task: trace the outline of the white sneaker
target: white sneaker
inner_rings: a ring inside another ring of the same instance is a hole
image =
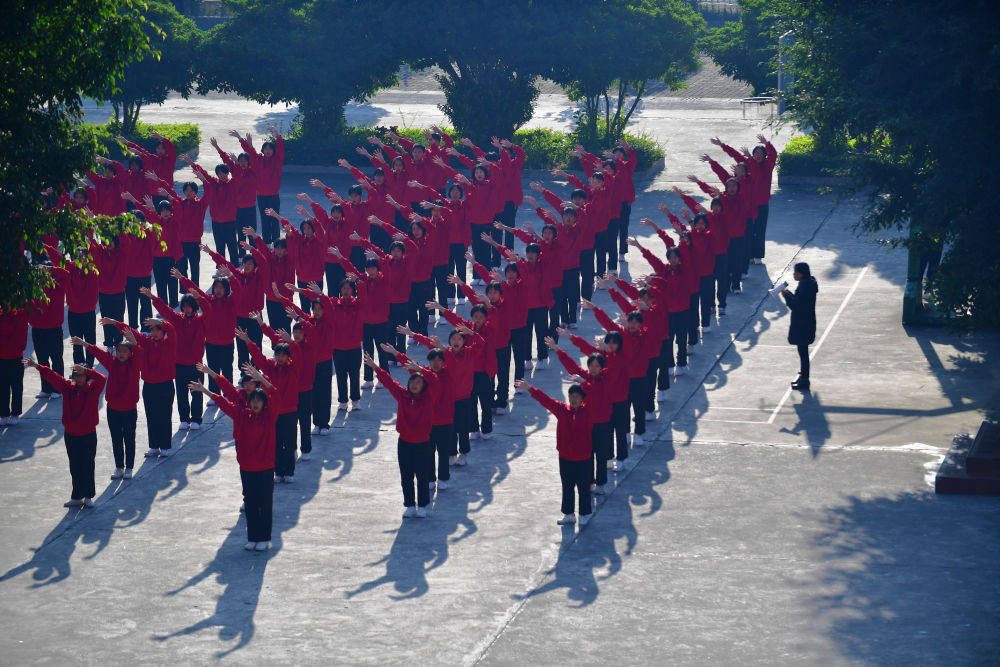
[[[429,483],[428,481],[428,486],[429,490],[433,491],[435,487],[435,483],[434,481],[430,481]]]
[[[704,325],[702,328],[702,334],[711,332],[711,325]]]
[[[474,431],[470,433],[469,438],[471,440],[478,440],[480,439],[480,435],[479,431]]]
[[[417,519],[418,518],[426,518],[427,516],[427,512],[426,508],[422,507],[419,507],[416,511],[415,515]]]
[[[167,458],[170,454],[171,450],[163,449],[158,449],[157,452],[157,456],[160,458]]]
[[[592,493],[599,496],[607,494],[603,485],[595,485],[592,490]]]
[[[445,490],[448,488],[448,483],[442,480],[438,480],[437,483],[437,489],[438,491]]]
[[[639,446],[643,446],[644,442],[642,436],[638,434],[633,434],[632,439],[632,447]]]
[[[122,479],[125,471],[121,468],[116,468],[109,478],[113,480]]]
[[[518,388],[515,388],[514,393],[514,395],[522,395],[525,393],[522,389]]]
[[[255,551],[264,551],[270,548],[270,542],[261,541],[256,543],[255,547]]]
[[[245,512],[245,503],[241,503],[240,507],[239,508],[239,512]]]
[[[310,461],[311,459],[310,453],[302,453],[299,458],[300,461]]]
[[[657,418],[653,412],[647,411],[645,414],[645,420],[648,421],[653,421]]]
[[[359,411],[363,408],[362,407],[359,401],[355,401],[351,403],[351,411]]]
[[[180,422],[178,429],[181,431],[184,431],[189,429],[189,427],[188,423],[184,422]]]
[[[78,507],[83,505],[83,500],[79,499],[71,499],[62,505],[67,508],[74,507]]]
[[[535,370],[543,370],[547,368],[549,364],[549,359],[547,358],[537,360],[534,366]]]
[[[318,435],[320,431],[320,429],[318,426],[314,425],[311,430],[311,434],[314,435]]]
[[[681,366],[678,366],[674,367],[674,374],[675,378],[681,376],[683,376],[686,372],[686,371],[685,367]]]
[[[62,395],[60,393],[56,392],[52,392],[49,397],[50,399],[55,400],[61,399]]]
[[[292,475],[287,475],[282,478],[283,483],[286,484],[290,484],[294,482],[294,476]]]
[[[248,551],[252,551],[256,548],[256,543],[252,542],[246,542],[248,543],[244,544],[243,548]]]
[[[687,348],[687,354],[690,356],[694,355],[696,351],[696,346],[692,345],[688,345]]]
[[[615,460],[613,464],[612,471],[616,472],[620,472],[623,468],[623,462],[621,461]]]
[[[656,401],[658,402],[662,402],[666,400],[667,392],[664,390],[657,390],[656,395]]]
[[[456,460],[456,466],[467,466],[467,454],[459,454]]]
[[[580,525],[582,526],[586,526],[589,522],[592,516],[593,516],[593,512],[589,514],[581,515],[580,518]]]
[[[601,284],[596,281],[595,281],[593,289],[594,292],[600,291],[604,287]]]
[[[447,305],[450,307],[454,307],[456,304],[456,299],[453,297],[449,297],[447,300]]]
[[[201,424],[197,422],[189,422],[188,425],[189,430],[196,431],[201,429]]]
[[[578,329],[577,328],[577,323],[575,322],[570,322],[566,327],[572,330]]]
[[[40,391],[40,392],[36,394],[36,398],[41,399],[45,399],[49,398],[50,394],[49,393]]]
[[[531,360],[527,360],[525,361],[524,362],[524,369],[527,370],[532,370],[532,364]]]
[[[96,505],[95,504],[94,500],[91,498],[84,498],[83,501],[83,506],[88,508],[92,508]]]
[[[325,436],[329,435],[329,428],[323,428],[319,429],[319,435],[321,436]]]
[[[494,408],[494,414],[497,415],[505,415],[507,411],[506,410],[505,408],[499,407],[498,408]]]
[[[720,316],[724,316],[726,313],[726,308],[724,307],[719,307],[718,310],[718,315]]]
[[[206,404],[208,406],[215,406],[216,404],[214,400],[215,399],[209,398]]]
[[[123,474],[123,479],[126,480],[131,480],[133,476],[133,472],[132,469],[126,469]]]
[[[285,477],[278,475],[277,474],[274,478],[274,483],[277,484],[283,483]]]
[[[606,462],[606,466],[609,471],[615,469],[615,466],[616,460],[612,459]]]
[[[575,514],[564,514],[557,522],[558,525],[571,525],[575,523],[576,519]]]
[[[338,404],[338,411],[347,411],[348,407],[347,403],[343,402]]]
[[[403,518],[414,518],[416,515],[416,507],[410,506],[404,510],[403,514]]]
[[[9,418],[7,417],[4,417],[0,418],[0,426],[4,426],[8,425],[8,422]]]
[[[370,381],[365,381],[360,385],[362,389],[368,389],[373,387],[374,386],[374,382],[369,380]]]
[[[457,456],[450,456],[449,459],[449,465],[452,466],[456,465],[456,462]]]
[[[145,452],[144,456],[147,458],[156,458],[159,454],[159,450],[154,448],[150,448]]]
[[[8,419],[7,423],[9,426],[13,426],[19,424],[19,417],[17,416],[10,416]]]
[[[492,434],[490,433],[482,433],[480,437],[484,440],[491,440],[492,438]]]

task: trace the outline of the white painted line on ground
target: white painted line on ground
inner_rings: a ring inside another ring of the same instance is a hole
[[[742,410],[759,411],[770,412],[773,408],[753,407],[725,407],[719,406],[709,405],[706,411],[717,410]]]
[[[866,265],[863,270],[859,273],[857,278],[825,329],[820,339],[813,348],[809,356],[810,361],[815,357],[824,342],[855,291],[866,274],[870,265]],[[773,424],[777,415],[785,403],[790,397],[792,389],[789,387],[773,411],[766,423]]]
[[[732,420],[714,419],[701,417],[697,419],[700,422],[730,423],[751,424],[765,424],[770,423],[766,421],[748,420]]]

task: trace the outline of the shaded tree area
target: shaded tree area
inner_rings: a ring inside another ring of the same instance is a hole
[[[777,74],[778,37],[782,33],[777,29],[778,19],[775,0],[739,0],[740,13],[738,20],[726,22],[720,27],[710,29],[699,39],[698,46],[712,57],[724,74],[746,83],[752,87],[755,95],[762,95],[777,88]]]

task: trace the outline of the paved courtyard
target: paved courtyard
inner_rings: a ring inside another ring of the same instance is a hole
[[[555,421],[528,397],[517,396],[489,442],[474,442],[469,466],[454,472],[451,488],[436,495],[427,521],[402,521],[391,401],[384,389],[365,393],[361,412],[338,413],[330,437],[314,439],[313,461],[298,465],[294,483],[275,490],[275,549],[261,554],[244,552],[245,526],[239,515],[240,488],[229,419],[210,409],[202,432],[175,435],[170,459],[142,463],[131,483],[108,482],[113,465],[104,419],[99,427],[97,508],[65,511],[68,476],[57,402],[36,402],[37,373],[26,374],[26,413],[21,425],[0,433],[0,480],[6,507],[0,518],[1,662],[99,663],[128,660],[157,664],[203,662],[454,664],[754,663],[990,664],[1000,661],[1000,499],[934,495],[932,476],[954,438],[974,432],[984,415],[1000,406],[999,336],[900,326],[906,257],[857,238],[851,230],[858,208],[805,189],[783,188],[773,194],[767,254],[692,359],[689,373],[672,387],[646,437],[647,447],[635,449],[586,528],[559,527]],[[696,157],[716,133],[740,145],[762,129],[759,120],[743,120],[733,100],[675,98],[639,124],[667,137],[667,169],[643,182],[632,223],[645,215],[660,220],[657,203],[680,204],[668,188],[690,171],[708,176]],[[786,391],[798,365],[794,350],[786,344],[787,309],[766,290],[789,275],[795,261],[809,261],[820,286],[811,396]],[[206,120],[238,129],[262,129],[268,111],[245,106],[240,116],[222,103]],[[281,207],[290,211],[309,174],[295,172],[286,177]],[[534,372],[531,381],[553,394],[563,390],[560,368]],[[631,251],[626,271],[634,276],[650,270]],[[583,314],[581,336],[599,332],[590,314]],[[147,448],[141,410],[138,450]],[[328,180],[339,189],[347,181],[333,173]],[[597,305],[612,305],[602,291]]]

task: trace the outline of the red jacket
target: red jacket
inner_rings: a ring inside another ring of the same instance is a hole
[[[613,403],[618,403],[627,399],[629,391],[629,377],[626,356],[623,349],[617,352],[603,351],[579,336],[571,335],[569,340],[584,353],[588,355],[595,352],[602,352],[606,360],[605,373],[607,377],[610,396]]]
[[[445,363],[448,373],[448,379],[451,386],[451,401],[463,400],[471,396],[476,358],[481,354],[479,347],[484,345],[485,341],[479,334],[474,334],[467,338],[465,344],[462,349],[457,351],[450,347],[444,349]],[[435,347],[432,341],[427,337],[420,334],[414,334],[414,341],[431,349]]]
[[[276,134],[274,142],[274,154],[270,157],[265,157],[243,139],[240,139],[240,144],[249,157],[252,169],[257,176],[256,187],[256,195],[271,196],[279,194],[285,153],[284,141],[282,135]]]
[[[133,195],[135,199],[141,202],[145,195],[155,195],[154,188],[152,182],[146,178],[145,171],[150,168],[144,161],[144,168],[141,170],[131,170],[122,165],[115,163],[116,179],[118,188],[122,192],[127,192]]]
[[[421,366],[421,374],[425,376],[436,375],[437,381],[426,388],[432,391],[432,426],[451,425],[454,421],[454,403],[455,399],[453,394],[454,382],[449,368],[445,364],[438,373],[425,366]],[[404,353],[400,352],[397,356],[397,361],[404,366],[414,361]],[[411,370],[411,374],[416,372]]]
[[[133,353],[127,362],[121,363],[116,356],[93,344],[87,344],[87,348],[108,372],[108,380],[105,401],[110,409],[121,411],[129,411],[135,409],[138,403],[140,395],[139,386],[140,374],[142,367],[142,356],[139,350],[133,349]]]
[[[145,236],[140,238],[131,234],[123,234],[119,237],[121,249],[126,259],[125,264],[126,276],[132,278],[149,278],[152,272],[155,238],[151,231],[147,230]]]
[[[465,320],[453,312],[447,309],[439,312],[454,326],[462,325],[475,331],[481,341],[475,345],[475,352],[472,356],[473,360],[473,372],[485,372],[491,377],[495,377],[498,371],[498,364],[495,352],[496,348],[493,341],[498,337],[496,320],[487,319],[484,325],[480,328],[476,328],[473,322]]]
[[[234,435],[237,460],[241,471],[256,472],[274,469],[276,444],[276,431],[275,426],[279,413],[277,409],[278,394],[277,385],[266,390],[268,397],[267,406],[259,413],[255,413],[248,407],[240,407],[218,394],[211,394],[219,409],[232,419],[234,426]]]
[[[174,170],[177,159],[177,155],[175,147],[172,142],[166,139],[162,139],[161,141],[165,148],[165,153],[162,157],[157,154],[149,152],[133,142],[127,141],[126,145],[131,149],[139,154],[146,170],[152,170],[159,178],[172,184],[174,179]]]
[[[228,153],[218,151],[223,162],[229,167],[235,190],[235,204],[237,208],[252,208],[256,206],[257,183],[257,175],[253,167],[253,162],[245,169],[239,165],[238,161],[234,161]]]
[[[204,317],[202,313],[197,313],[193,316],[189,317],[170,308],[168,304],[154,294],[151,299],[153,306],[163,318],[173,326],[175,330],[173,334],[176,338],[176,363],[180,365],[191,366],[201,361],[204,353],[205,337],[205,330]]]
[[[44,293],[48,299],[47,303],[40,300],[33,301],[29,309],[29,323],[33,328],[40,329],[61,328],[64,323],[66,291],[69,280],[69,271],[60,267],[55,266],[50,269],[50,274],[55,281],[54,285],[45,288]]]
[[[93,244],[93,258],[99,272],[98,277],[98,290],[100,294],[115,295],[125,291],[127,281],[126,268],[127,260],[123,248],[119,245],[118,247]]]
[[[28,324],[28,314],[27,309],[21,308],[13,311],[6,311],[0,310],[0,360],[21,359],[27,344]]]
[[[522,172],[526,155],[524,149],[518,145],[512,145],[511,151],[504,149],[500,151],[499,165],[503,176],[505,202],[509,201],[514,203],[515,207],[519,207],[523,202]],[[513,156],[509,155],[512,150]]]
[[[200,165],[194,164],[191,168],[204,178],[204,196],[209,200],[209,211],[212,222],[234,222],[236,218],[236,189],[232,178],[223,182],[214,176],[209,175]]]
[[[177,224],[177,233],[180,242],[200,242],[204,231],[204,223],[205,215],[209,205],[209,200],[207,196],[187,198],[182,198],[176,195],[172,187],[162,183],[168,193],[172,208],[172,218]]]
[[[168,257],[177,260],[183,256],[180,240],[178,220],[174,217],[172,206],[170,217],[164,218],[153,208],[143,206],[147,221],[160,225],[161,229],[159,233],[155,235],[152,247],[154,258]]]
[[[281,301],[274,294],[272,285],[277,284],[280,294],[285,297],[290,297],[292,292],[285,287],[286,284],[295,284],[295,273],[291,258],[287,251],[283,258],[279,258],[276,252],[265,243],[260,236],[254,238],[254,243],[265,259],[263,277],[265,285],[264,293],[266,301]]]
[[[769,142],[765,143],[767,154],[763,163],[759,163],[751,156],[749,158],[735,149],[725,144],[719,145],[727,154],[738,162],[743,162],[747,167],[749,184],[741,179],[741,194],[746,194],[745,212],[746,218],[755,218],[757,213],[756,208],[769,202],[773,170],[776,162],[777,152],[774,146]]]
[[[419,162],[415,161],[411,155],[403,155],[409,173],[419,182],[439,191],[445,188],[449,175],[438,165],[433,162],[433,157],[440,154],[446,162],[449,156],[441,151],[435,152],[427,146],[426,151],[423,159]],[[398,143],[411,154],[415,143],[401,136]]]
[[[323,320],[330,318],[332,338],[326,344],[332,344],[332,349],[341,351],[361,348],[362,344],[364,319],[363,314],[364,298],[359,291],[359,297],[343,297],[331,298],[306,289],[305,295],[312,299],[320,298],[323,304],[324,311]]]
[[[88,313],[96,310],[98,298],[99,275],[97,271],[84,272],[75,262],[67,262],[65,267],[69,275],[66,287],[66,300],[68,312],[77,313]],[[63,259],[61,254],[51,246],[46,245],[46,251],[54,265],[58,265]],[[91,242],[91,255],[95,255],[96,244]]]
[[[625,360],[628,371],[628,377],[632,379],[645,376],[649,359],[658,355],[661,341],[651,334],[645,326],[640,326],[637,331],[633,331],[614,322],[602,308],[594,307],[594,313],[596,318],[606,331],[616,331],[622,335]]]
[[[502,190],[503,185],[500,179],[500,171],[491,165],[488,169],[489,178],[483,181],[475,181],[471,184],[461,184],[466,194],[465,206],[467,217],[469,223],[483,225],[492,223],[497,210],[495,205],[496,193]],[[459,173],[447,165],[445,171],[453,178]]]
[[[573,360],[568,353],[561,349],[557,349],[556,354],[566,370],[572,375],[578,375],[587,380],[581,384],[585,394],[585,404],[590,412],[593,424],[602,424],[610,421],[613,407],[612,394],[609,382],[609,377],[604,369],[596,378]]]
[[[317,293],[310,291],[305,292],[313,301],[317,298],[322,302],[324,311],[322,318],[306,313],[290,298],[284,298],[280,301],[286,308],[290,308],[301,318],[313,324],[313,340],[315,349],[314,360],[316,364],[331,360],[333,356],[333,342],[335,335],[335,319],[332,313],[332,301],[324,294],[320,294],[316,297]]]
[[[62,422],[66,434],[80,436],[89,434],[94,432],[99,421],[99,404],[100,396],[106,382],[106,377],[97,370],[87,369],[88,383],[82,388],[78,388],[74,382],[67,380],[43,364],[38,369],[43,379],[49,382],[62,396]]]
[[[364,217],[364,223],[368,224],[367,215],[374,215],[383,221],[390,222],[394,219],[396,209],[386,201],[386,196],[391,194],[388,179],[382,185],[378,185],[357,168],[351,166],[350,171],[353,177],[367,190],[368,198],[366,203],[367,213]],[[368,234],[363,233],[358,229],[358,234],[363,238],[367,238]]]
[[[315,326],[309,320],[302,320],[304,339],[301,343],[293,341],[289,343],[291,358],[297,369],[297,382],[295,386],[295,394],[311,390],[314,383],[316,371],[315,367],[317,355],[317,334]],[[283,341],[276,331],[266,324],[261,324],[262,331],[275,345]]]
[[[203,312],[203,318],[206,342],[216,345],[230,345],[234,343],[236,323],[236,303],[240,297],[241,288],[237,280],[230,280],[231,294],[220,299],[207,294],[188,278],[182,276],[179,280],[185,291],[194,288],[198,295],[199,303]]]
[[[357,285],[359,297],[361,298],[361,308],[363,324],[380,324],[388,321],[389,315],[388,281],[383,273],[379,272],[373,278],[366,273],[361,273],[361,280]],[[348,262],[344,262],[346,268]]]
[[[137,341],[142,358],[142,370],[141,377],[145,383],[157,383],[175,380],[176,375],[177,345],[176,331],[171,323],[165,320],[162,324],[164,336],[161,340],[155,340],[150,334],[144,334],[135,330],[123,323],[118,323],[117,328],[124,333],[129,330]]]
[[[388,372],[381,368],[375,368],[375,373],[381,385],[387,389],[397,401],[398,407],[396,422],[396,428],[400,439],[413,444],[425,443],[429,440],[434,418],[434,399],[438,395],[440,381],[434,373],[422,373],[426,383],[425,389],[418,395],[414,395],[406,388],[400,385]]]
[[[572,408],[568,404],[557,401],[535,387],[530,387],[530,395],[557,418],[557,449],[560,458],[569,461],[586,461],[592,456],[592,427],[593,423],[590,412],[585,404],[577,408]]]
[[[408,302],[411,283],[409,267],[409,256],[405,255],[401,258],[397,259],[385,253],[378,247],[366,240],[362,240],[362,246],[367,250],[374,252],[379,258],[380,270],[385,275],[388,303],[404,303]]]
[[[120,182],[113,176],[103,176],[88,170],[87,176],[94,186],[95,198],[89,204],[92,211],[97,214],[115,216],[125,212],[126,208],[125,202],[121,197],[122,192]]]
[[[314,235],[308,239],[298,230],[293,227],[287,219],[281,217],[280,222],[285,231],[288,250],[298,281],[305,283],[322,281],[325,273],[325,266],[327,255],[327,243],[322,224],[314,224]]]
[[[253,273],[248,273],[234,265],[223,256],[213,251],[209,253],[215,263],[228,269],[232,274],[231,282],[240,282],[239,296],[236,300],[235,308],[237,317],[248,318],[250,313],[263,311],[266,292],[272,289],[268,281],[269,275],[267,268],[267,257],[257,249],[252,249],[251,254],[257,266]]]
[[[274,401],[277,414],[283,414],[296,413],[298,405],[298,383],[299,369],[296,364],[296,360],[290,358],[285,364],[279,365],[275,360],[266,358],[256,344],[251,341],[247,345],[248,351],[254,364],[267,378],[274,387],[273,398],[269,392],[269,397]],[[271,467],[273,467],[274,461],[272,452]]]

